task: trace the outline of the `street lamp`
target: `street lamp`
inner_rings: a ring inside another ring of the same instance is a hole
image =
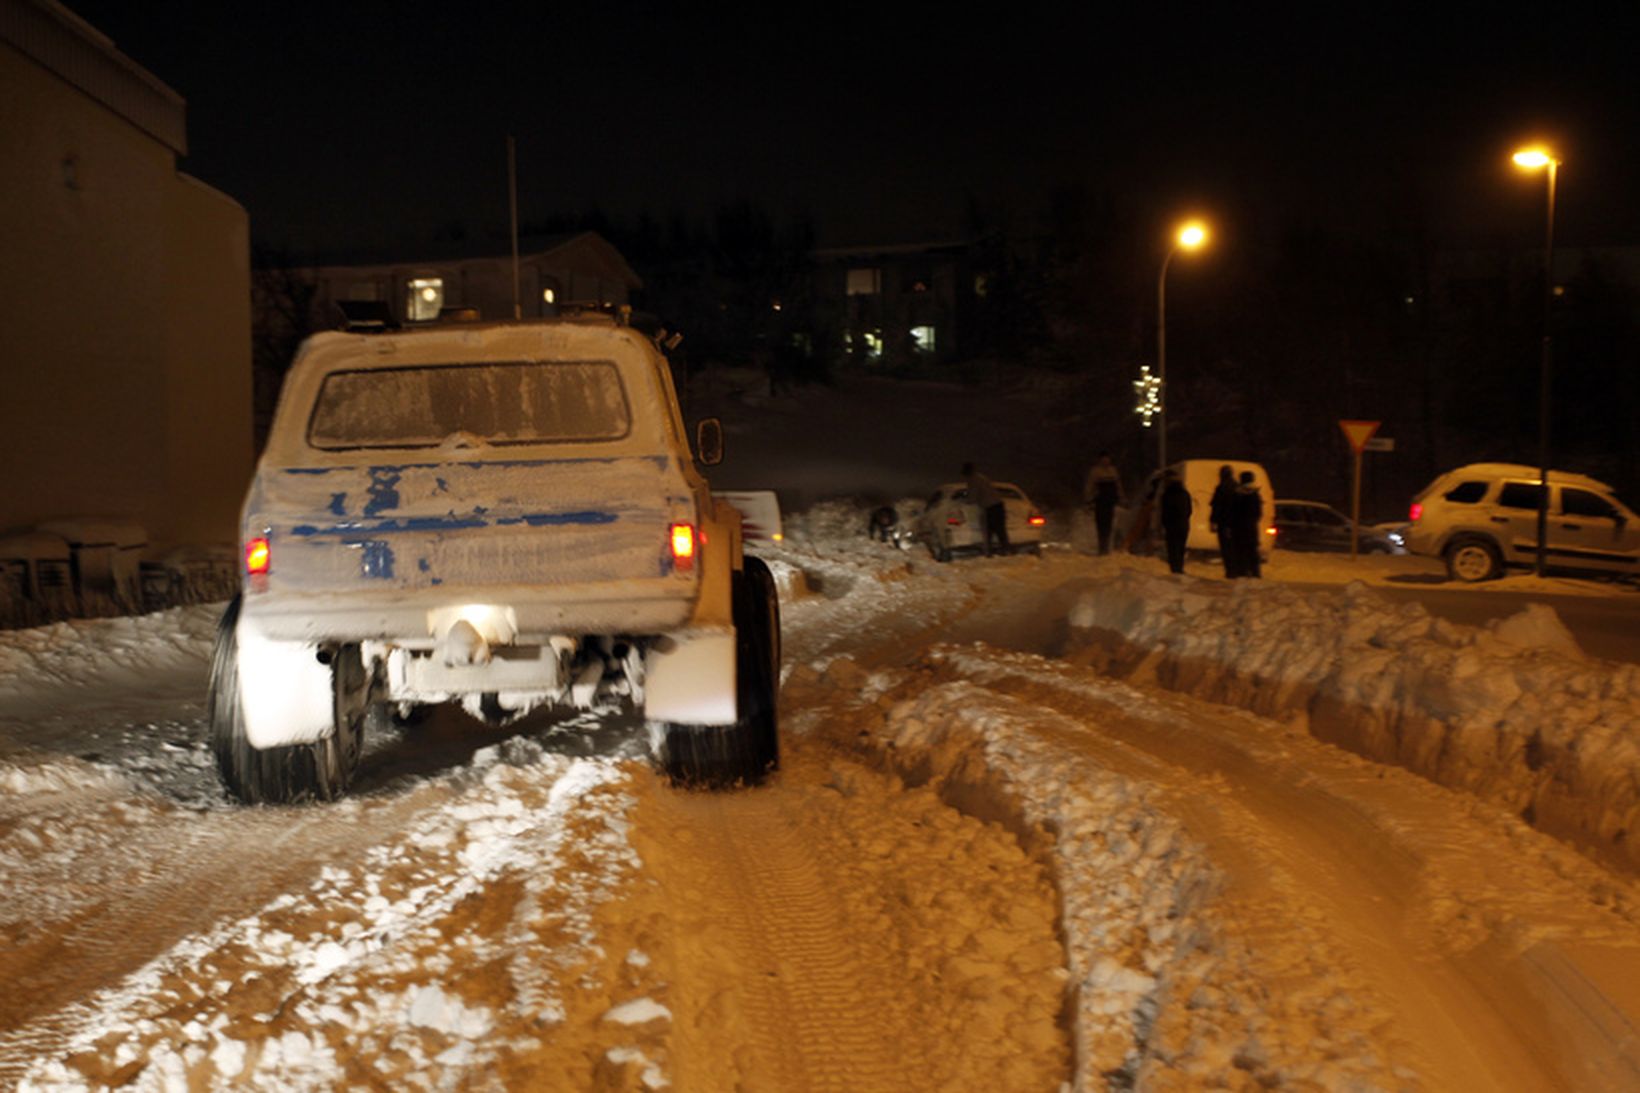
[[[1158,379],[1161,398],[1157,411],[1159,467],[1165,469],[1167,465],[1166,370],[1165,290],[1167,272],[1173,256],[1180,250],[1195,251],[1207,244],[1208,228],[1202,221],[1193,219],[1182,223],[1175,231],[1172,243],[1163,261],[1158,281],[1157,349]]]
[[[1541,476],[1537,529],[1536,573],[1541,578],[1545,573],[1549,492],[1551,398],[1551,316],[1553,292],[1553,256],[1555,201],[1557,174],[1561,161],[1542,145],[1517,150],[1512,157],[1513,162],[1524,171],[1546,169],[1547,192],[1544,273],[1544,304],[1541,340],[1539,417],[1539,460]]]

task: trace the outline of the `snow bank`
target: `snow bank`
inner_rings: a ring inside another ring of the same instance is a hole
[[[322,866],[309,888],[281,895],[243,918],[183,940],[122,980],[71,1006],[66,1012],[78,1026],[61,1051],[31,1061],[19,1088],[42,1091],[125,1085],[139,1090],[223,1088],[299,1089],[453,1087],[480,1083],[503,1062],[539,1051],[544,1036],[564,1023],[567,1005],[581,993],[600,991],[600,968],[611,961],[594,926],[594,912],[627,884],[639,864],[627,842],[627,775],[615,764],[548,754],[533,741],[513,740],[478,751],[470,762],[426,789],[444,802],[346,864]],[[356,798],[329,809],[337,825],[398,805]],[[583,1074],[561,1087],[589,1088]]]
[[[114,673],[126,678],[155,670],[204,663],[208,658],[223,605],[219,603],[177,608],[142,616],[59,622],[31,629],[0,632],[0,699],[48,686],[91,684]]]
[[[1640,822],[1640,667],[1586,659],[1551,608],[1539,604],[1485,627],[1462,626],[1432,617],[1418,604],[1393,604],[1355,582],[1336,592],[1301,592],[1281,585],[1170,579],[1126,571],[1081,596],[1071,612],[1071,625],[1081,631],[1083,648],[1073,656],[1121,674],[1302,724],[1315,736],[1374,759],[1404,766],[1439,783],[1498,803],[1536,825],[1630,868],[1640,866],[1640,840],[1629,837]]]
[[[787,539],[809,544],[822,544],[833,550],[841,547],[846,550],[851,540],[864,544],[870,542],[869,523],[871,513],[883,504],[856,497],[820,501],[799,512],[787,514],[783,517]],[[923,501],[915,498],[904,498],[891,503],[902,527],[923,509]]]

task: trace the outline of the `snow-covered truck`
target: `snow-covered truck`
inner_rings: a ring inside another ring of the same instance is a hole
[[[220,623],[208,702],[218,771],[231,794],[248,803],[332,799],[347,791],[367,729],[413,720],[419,708],[454,700],[492,724],[547,705],[624,706],[642,714],[656,761],[675,778],[719,784],[756,783],[778,763],[779,607],[770,570],[742,551],[739,513],[715,498],[696,466],[667,362],[653,339],[605,314],[537,321],[439,324],[367,333],[336,331],[311,336],[297,353],[242,511],[243,583]],[[698,424],[694,441],[702,464],[721,459],[722,428],[710,418]]]

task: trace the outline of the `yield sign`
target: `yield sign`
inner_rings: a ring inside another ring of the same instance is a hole
[[[1361,453],[1366,443],[1382,424],[1378,421],[1340,420],[1339,424],[1351,446],[1353,452],[1357,454]]]

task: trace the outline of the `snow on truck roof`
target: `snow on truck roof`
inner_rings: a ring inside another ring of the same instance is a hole
[[[303,362],[324,359],[323,368],[344,360],[348,368],[394,367],[434,360],[425,354],[464,346],[490,353],[506,351],[506,346],[537,346],[554,342],[603,345],[613,342],[645,346],[659,354],[653,340],[641,331],[618,323],[603,313],[548,319],[439,323],[372,331],[344,330],[323,331],[309,336],[296,354],[293,364],[314,367]]]

